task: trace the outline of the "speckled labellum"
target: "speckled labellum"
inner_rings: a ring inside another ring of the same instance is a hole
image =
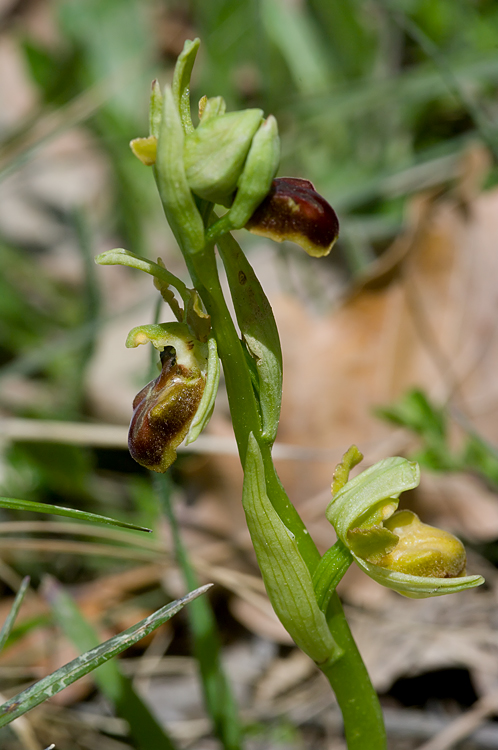
[[[245,228],[254,233],[279,242],[287,240],[297,243],[312,257],[321,257],[329,254],[338,237],[339,231],[339,224],[336,213],[323,197],[316,192],[312,183],[306,179],[284,177],[274,179],[269,193],[252,215]]]

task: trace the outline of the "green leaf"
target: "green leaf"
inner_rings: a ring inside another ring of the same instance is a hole
[[[123,521],[116,520],[100,515],[78,510],[33,501],[29,501],[10,498],[0,497],[0,508],[5,508],[10,510],[36,512],[74,518],[78,520],[87,521],[117,527],[131,529],[150,533],[152,530]]]
[[[16,618],[29,586],[30,581],[30,577],[26,576],[23,580],[13,603],[10,611],[0,631],[0,651],[2,650],[12,630]]]
[[[188,603],[207,591],[212,584],[208,584],[191,592],[181,599],[167,605],[135,625],[73,660],[67,664],[7,701],[0,708],[0,727],[4,726],[62,690],[69,685],[108,661],[112,658],[133,645],[168,620]]]
[[[328,627],[324,613],[319,608],[309,570],[299,550],[294,536],[282,521],[273,507],[266,492],[264,467],[260,449],[252,433],[250,433],[244,470],[243,505],[249,530],[267,593],[276,614],[297,645],[320,666],[330,663],[339,657],[341,652]]]
[[[278,331],[271,306],[253,269],[238,244],[230,234],[225,234],[216,240],[226,271],[238,324],[244,341],[256,365],[259,383],[259,396],[263,426],[263,436],[271,444],[275,439],[279,421],[282,393],[282,355]]]
[[[278,47],[285,60],[294,79],[295,84],[302,94],[309,94],[326,91],[329,86],[328,66],[325,52],[322,48],[321,40],[310,16],[304,4],[286,3],[281,0],[265,0],[262,4],[262,19],[268,35]]]
[[[174,750],[175,746],[163,727],[134,688],[132,682],[121,672],[118,660],[113,660],[101,665],[94,673],[93,678],[103,694],[114,704],[117,714],[128,722],[131,735],[141,750],[150,750],[150,748],[160,748],[166,750]],[[73,599],[54,578],[46,577],[43,582],[43,594],[48,601],[57,622],[69,640],[82,652],[98,647],[99,639],[94,629],[81,613]]]

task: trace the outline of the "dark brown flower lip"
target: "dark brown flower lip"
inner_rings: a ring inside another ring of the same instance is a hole
[[[296,242],[309,254],[315,257],[325,256],[330,252],[339,235],[339,223],[336,213],[330,205],[315,189],[309,180],[298,178],[284,177],[274,179],[268,194],[253,214],[246,227],[251,232],[279,242],[286,240]]]
[[[176,458],[176,449],[185,438],[199,405],[204,389],[205,383],[202,376],[191,377],[184,366],[177,364],[174,349],[167,346],[161,357],[162,369],[161,374],[147,385],[138,393],[133,402],[134,411],[129,429],[128,444],[131,456],[141,465],[154,471],[162,473],[167,470]]]

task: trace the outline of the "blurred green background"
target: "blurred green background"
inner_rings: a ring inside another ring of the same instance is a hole
[[[124,422],[119,411],[106,409],[106,402],[120,386],[90,373],[102,326],[119,317],[145,315],[130,326],[150,320],[154,303],[150,287],[123,273],[121,288],[93,264],[93,255],[115,246],[154,258],[160,253],[173,272],[185,274],[163,217],[151,173],[130,154],[129,140],[146,134],[150,81],[169,82],[175,60],[187,38],[201,37],[202,43],[192,82],[192,102],[204,95],[224,95],[229,109],[257,106],[277,117],[282,141],[281,174],[309,178],[338,212],[341,223],[340,251],[325,262],[344,288],[378,258],[403,228],[407,201],[421,190],[444,191],[458,175],[462,156],[473,143],[484,143],[494,160],[485,186],[497,183],[498,129],[498,4],[493,0],[168,0],[3,0],[0,4],[0,490],[3,495],[83,508],[155,528],[161,512],[148,475],[122,449],[29,439],[29,423],[21,441],[2,433],[2,421],[37,419],[85,423]],[[6,547],[1,586],[7,595],[20,574],[31,573],[35,585],[47,570],[69,584],[133,566],[130,560],[66,551],[56,555]],[[174,483],[184,483],[183,458],[172,472]],[[0,519],[22,521],[28,517],[1,511]],[[145,381],[146,369],[141,363],[135,390]],[[305,259],[299,261],[305,275],[313,272]],[[20,528],[23,538],[38,538]],[[488,474],[494,482],[496,463]]]

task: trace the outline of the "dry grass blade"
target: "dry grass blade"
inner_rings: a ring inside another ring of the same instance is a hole
[[[63,443],[88,446],[128,449],[128,428],[120,425],[94,424],[49,420],[37,420],[18,418],[0,418],[0,427],[4,438],[14,441],[33,441]],[[188,446],[180,446],[179,450],[195,453],[221,455],[238,455],[235,439],[202,434],[194,443]],[[321,460],[329,462],[332,458],[330,449],[309,448],[281,443],[276,443],[274,447],[274,455],[276,459],[297,461]]]
[[[498,709],[498,692],[494,692],[484,697],[475,703],[468,711],[458,718],[433,738],[419,747],[418,750],[449,750],[471,735],[482,723],[487,718],[491,715],[496,713]]]

